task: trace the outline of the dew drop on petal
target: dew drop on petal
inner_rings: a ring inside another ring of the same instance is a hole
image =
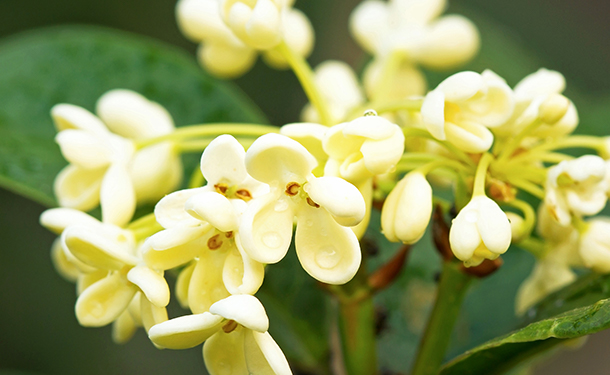
[[[282,200],[278,200],[275,204],[274,209],[276,212],[282,212],[287,210],[289,205],[288,206],[288,202],[286,200],[280,199]]]
[[[305,225],[309,227],[313,226],[314,222],[313,220],[309,219],[307,220],[306,220],[305,224],[307,224]]]
[[[331,246],[327,246],[319,250],[315,256],[315,260],[318,265],[319,266],[324,269],[332,269],[338,265],[342,257],[342,255],[336,251],[335,247]]]
[[[281,246],[282,242],[282,238],[279,233],[274,231],[269,231],[271,232],[267,232],[262,235],[262,241],[264,245],[270,248],[275,249],[279,248]]]

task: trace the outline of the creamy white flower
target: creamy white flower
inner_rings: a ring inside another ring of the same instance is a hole
[[[606,180],[606,166],[604,160],[597,156],[591,155],[586,155],[576,159],[559,163],[548,170],[545,188],[545,204],[553,218],[564,227],[570,225],[572,215],[585,216],[595,215],[603,209],[607,200],[606,192],[608,188]]]
[[[366,215],[360,224],[353,229],[359,239],[366,230],[370,217],[372,201],[372,185],[374,176],[387,173],[393,170],[403,154],[405,140],[403,132],[397,125],[382,117],[376,116],[364,116],[349,122],[336,125],[332,127],[327,131],[323,140],[323,147],[329,157],[324,170],[325,176],[338,176],[354,184],[363,196],[366,203]]]
[[[425,176],[421,172],[414,171],[402,178],[387,197],[382,208],[381,219],[381,225],[383,233],[389,240],[394,242],[401,241],[405,243],[410,244],[417,242],[424,234],[430,220],[432,212],[432,189]]]
[[[355,74],[349,65],[343,62],[334,60],[329,60],[318,65],[314,71],[314,79],[320,92],[330,111],[331,123],[334,124],[341,122],[346,118],[349,112],[364,102],[364,97],[357,78]],[[309,103],[303,110],[301,117],[306,122],[316,123],[320,121],[319,115],[314,107]]]
[[[136,152],[133,141],[161,136],[172,132],[174,127],[171,117],[159,104],[149,101],[137,93],[125,90],[113,90],[102,96],[97,103],[97,117],[83,108],[68,104],[60,104],[53,107],[52,116],[58,131],[56,139],[64,156],[71,163],[59,173],[55,181],[55,192],[61,206],[88,211],[101,203],[103,221],[121,226],[126,224],[132,217],[137,202],[155,201],[172,189],[180,182],[182,175],[182,163],[169,142],[160,143],[143,149]]]
[[[232,295],[212,305],[209,312],[175,318],[159,324],[149,329],[149,337],[153,342],[161,347],[173,349],[182,349],[194,347],[204,342],[203,355],[207,369],[212,374],[226,374],[228,369],[234,374],[265,374],[288,375],[292,374],[286,358],[279,347],[268,333],[269,322],[263,306],[255,297],[248,295]]]
[[[243,216],[239,231],[244,249],[254,259],[262,263],[276,263],[284,257],[291,243],[293,222],[295,215],[297,219],[296,237],[295,241],[297,254],[304,269],[313,277],[323,282],[334,284],[341,284],[350,280],[359,268],[361,257],[359,245],[356,237],[350,229],[345,227],[359,224],[365,213],[365,204],[360,193],[353,185],[338,177],[316,177],[311,173],[317,163],[315,158],[299,143],[287,137],[276,134],[267,134],[256,140],[246,153],[246,166],[249,174],[259,181],[269,184],[271,188],[270,193],[252,201]]]
[[[273,67],[286,67],[287,63],[284,57],[274,49],[282,40],[296,53],[304,57],[310,54],[313,47],[313,29],[307,17],[300,11],[292,8],[290,3],[284,1],[266,0],[241,1],[236,0],[180,0],[177,5],[176,12],[179,26],[184,34],[192,40],[199,43],[198,57],[202,65],[213,74],[226,78],[236,77],[251,69],[260,50],[266,60]]]
[[[389,78],[388,82],[381,82],[384,77],[384,69],[386,65],[386,60],[377,58],[373,60],[366,66],[363,77],[363,82],[366,94],[371,101],[380,100],[398,100],[416,96],[423,96],[427,89],[427,83],[424,75],[412,62],[406,61],[401,62],[394,70]]]
[[[328,156],[324,150],[323,145],[324,136],[329,128],[326,126],[315,123],[294,123],[292,124],[286,124],[280,128],[280,134],[295,140],[305,147],[316,159],[318,163],[317,167],[311,172],[317,177],[323,176],[324,169]]]
[[[467,71],[455,74],[441,82],[437,88],[427,94],[422,105],[421,111],[423,122],[430,133],[439,140],[447,140],[462,150],[473,153],[479,153],[487,151],[493,143],[493,136],[489,128],[500,126],[512,115],[514,104],[512,92],[504,80],[491,71],[487,70],[481,74]]]
[[[565,264],[561,262],[556,262],[552,257],[549,257],[537,262],[532,273],[520,286],[515,299],[515,310],[518,315],[522,315],[531,307],[550,294],[573,282],[576,278],[576,274]]]
[[[485,259],[495,259],[500,255],[506,252],[511,242],[511,227],[506,215],[493,200],[483,195],[472,197],[470,202],[461,210],[453,221],[450,230],[449,238],[452,251],[457,258],[463,261],[466,266],[477,266]]]
[[[461,16],[453,15],[438,18],[444,9],[446,4],[445,0],[422,1],[418,0],[393,0],[388,2],[376,0],[372,0],[363,2],[356,7],[350,18],[350,30],[352,35],[363,48],[374,55],[383,57],[397,51],[403,52],[407,60],[433,68],[449,68],[463,63],[471,59],[479,48],[479,36],[476,27],[467,19]]]
[[[587,221],[587,228],[581,235],[579,246],[579,252],[583,260],[585,266],[592,269],[597,272],[604,273],[610,273],[610,217],[597,217]]]
[[[568,99],[561,95],[565,88],[565,79],[561,73],[543,68],[529,75],[516,85],[514,89],[515,103],[515,111],[509,120],[503,125],[494,129],[495,133],[505,136],[518,134],[525,127],[537,119],[541,120],[542,124],[532,131],[530,136],[542,138],[563,136],[569,134],[575,129],[579,121],[578,113],[573,103]]]
[[[247,174],[244,163],[245,151],[236,139],[228,135],[222,135],[211,142],[204,152],[201,159],[201,171],[207,182],[206,187],[177,191],[163,198],[154,209],[158,222],[167,229],[149,237],[143,256],[148,264],[159,269],[170,269],[192,261],[194,266],[185,268],[181,288],[186,290],[186,302],[194,313],[206,312],[213,303],[232,294],[254,294],[262,284],[264,273],[263,265],[250,259],[242,249],[239,227],[240,218],[250,200],[268,192],[268,187],[253,179]]]
[[[147,317],[144,321],[145,328],[168,318],[165,309],[170,297],[169,288],[162,273],[147,267],[142,261],[140,252],[132,232],[108,223],[103,223],[88,215],[74,209],[58,208],[45,211],[41,217],[41,224],[57,233],[62,235],[54,247],[54,251],[64,264],[69,266],[69,275],[77,281],[79,295],[75,310],[80,325],[100,327],[117,321],[125,312],[138,292],[146,296],[139,303],[143,314]],[[126,338],[130,337],[126,332],[130,329],[120,328],[122,333],[120,337]],[[128,318],[122,317],[123,323]]]

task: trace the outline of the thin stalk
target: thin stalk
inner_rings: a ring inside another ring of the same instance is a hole
[[[230,134],[235,136],[258,137],[268,133],[279,133],[279,128],[275,126],[267,125],[240,123],[212,123],[210,124],[203,124],[187,126],[178,128],[172,133],[153,138],[136,141],[136,148],[140,149],[151,145],[166,141],[179,141],[191,138],[206,137],[214,138],[223,134]]]
[[[527,180],[523,179],[519,179],[513,178],[510,182],[512,185],[542,200],[545,198],[545,191],[536,184]]]
[[[352,298],[344,300],[340,300],[340,312],[339,327],[342,340],[342,348],[344,359],[345,368],[348,375],[372,375],[377,374],[377,362],[375,328],[375,312],[373,303],[372,294],[368,293],[357,299]]]
[[[329,126],[333,125],[329,109],[315,82],[313,71],[305,59],[301,56],[297,54],[284,42],[282,42],[275,48],[287,61],[289,65],[297,77],[303,89],[309,100],[316,110],[320,118],[321,124]]]
[[[498,157],[498,163],[502,163],[512,156],[515,151],[520,146],[523,139],[534,130],[542,124],[542,120],[537,118],[524,128],[521,132],[511,139],[505,144]]]
[[[461,305],[473,276],[463,273],[460,269],[460,263],[454,262],[443,262],[443,266],[436,301],[424,335],[422,339],[411,375],[437,375],[443,361],[447,349],[449,345],[452,332],[461,308]]]
[[[489,153],[485,153],[481,158],[477,167],[473,187],[473,196],[485,195],[485,182],[488,168],[493,158],[493,156]]]
[[[436,142],[446,148],[449,152],[453,153],[456,157],[462,160],[465,164],[473,166],[475,165],[474,161],[463,151],[448,142],[439,140],[435,138],[427,131],[422,129],[412,128],[404,128],[403,131],[405,137],[417,137],[429,139]]]

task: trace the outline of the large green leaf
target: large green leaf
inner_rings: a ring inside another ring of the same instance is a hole
[[[536,322],[503,337],[495,339],[465,353],[447,364],[441,371],[441,375],[494,374],[500,374],[526,359],[545,350],[551,348],[567,339],[574,339],[610,328],[610,299],[605,299],[588,306],[575,309],[552,318],[547,319]]]
[[[171,113],[177,126],[209,122],[248,122],[265,123],[264,117],[239,90],[226,83],[208,77],[189,55],[157,42],[121,32],[91,27],[66,27],[40,30],[17,36],[0,45],[0,186],[47,205],[54,205],[52,183],[56,174],[66,164],[54,142],[55,131],[49,113],[52,106],[58,103],[71,103],[93,111],[96,100],[106,91],[117,88],[131,89],[164,106]],[[190,158],[190,164],[197,159]]]

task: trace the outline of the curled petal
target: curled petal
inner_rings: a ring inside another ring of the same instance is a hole
[[[270,193],[265,196],[259,198],[252,201],[243,215],[239,230],[239,234],[242,246],[246,252],[250,257],[258,262],[268,264],[276,263],[282,259],[286,255],[292,239],[292,232],[294,212],[287,197],[278,197],[275,193]]]
[[[447,140],[462,150],[471,153],[479,153],[484,152],[490,149],[493,143],[494,138],[492,132],[487,127],[474,122],[464,121],[457,124],[446,122],[445,125]]]
[[[138,286],[150,302],[159,307],[165,307],[169,303],[170,293],[167,283],[163,276],[148,267],[140,265],[133,268],[127,273],[127,279],[134,284]]]
[[[359,190],[352,184],[338,177],[321,177],[312,179],[303,187],[312,200],[327,210],[340,225],[347,226],[353,226],[358,224],[364,218],[366,211],[366,204]]]
[[[140,297],[140,306],[141,318],[142,324],[147,333],[152,326],[167,321],[168,319],[167,311],[165,307],[156,306],[150,302],[147,298]]]
[[[131,219],[136,207],[136,201],[135,194],[127,168],[123,164],[116,163],[109,168],[103,178],[100,190],[100,202],[102,213],[102,222],[124,227]]]
[[[63,278],[74,283],[78,278],[81,272],[78,267],[73,264],[66,256],[66,254],[63,250],[60,238],[57,238],[53,243],[51,251],[51,259],[56,270]]]
[[[128,238],[128,233],[120,234],[115,238],[109,237],[108,234],[85,226],[77,225],[68,228],[64,231],[61,237],[65,247],[78,259],[88,265],[98,268],[110,270],[118,270],[127,265],[135,266],[139,260],[131,254],[131,245],[133,245],[133,239]]]
[[[90,112],[83,108],[69,104],[57,104],[51,110],[51,115],[57,130],[62,131],[68,129],[77,129],[87,131],[99,135],[105,135],[109,133],[109,131],[101,120]]]
[[[364,162],[367,169],[372,175],[376,175],[390,172],[396,165],[399,162],[404,150],[405,137],[401,129],[395,126],[395,132],[389,137],[385,139],[377,141],[369,140],[364,142],[360,150],[363,156]]]
[[[485,89],[485,82],[481,74],[470,71],[463,71],[455,74],[449,77],[439,84],[436,90],[443,92],[445,96],[445,100],[452,102],[461,101],[469,99]]]
[[[238,40],[232,43],[211,41],[207,43],[200,45],[197,52],[198,59],[203,66],[211,73],[218,77],[225,78],[235,78],[247,72],[255,63],[257,56],[256,50],[243,44]]]
[[[203,236],[207,233],[200,227],[177,227],[156,233],[145,242],[143,252],[143,257],[147,265],[155,269],[165,270],[179,266],[186,263],[195,258],[206,245],[207,238]]]
[[[72,208],[84,211],[89,211],[96,207],[100,201],[100,190],[103,177],[107,168],[93,169],[95,170],[83,169],[74,165],[68,165],[59,172],[54,182],[54,192],[61,206]]]
[[[138,93],[128,90],[119,89],[109,91],[98,100],[96,111],[100,117],[111,131],[123,137],[131,139],[137,139],[150,138],[171,133],[174,129],[173,121],[170,115],[162,106],[157,103],[150,101]]]
[[[253,296],[245,294],[239,295],[232,295],[213,304],[210,308],[210,312],[221,316],[227,319],[233,320],[243,326],[258,332],[267,332],[269,325],[269,321],[265,309],[259,300]]]
[[[329,129],[326,126],[314,123],[295,123],[285,125],[280,128],[280,133],[295,140],[305,147],[316,159],[318,162],[318,166],[322,166],[328,157],[325,152],[322,145],[322,141],[326,132]]]
[[[499,254],[506,252],[511,242],[511,237],[512,231],[507,216],[493,200],[487,198],[485,199],[480,199],[479,206],[479,219],[477,222],[478,229],[482,240],[486,247],[494,253]]]
[[[422,119],[427,130],[437,139],[442,140],[446,140],[445,129],[445,96],[443,92],[439,90],[433,90],[427,94],[422,104],[421,111]]]
[[[310,175],[312,170],[316,167],[317,163],[316,159],[300,144],[296,141],[284,136],[277,134],[267,134],[260,137],[251,145],[246,154],[246,167],[248,172],[253,178],[271,185],[278,184],[281,186],[293,181],[302,182]]]
[[[214,192],[204,192],[189,198],[185,204],[185,210],[192,216],[202,221],[207,222],[217,229],[223,232],[228,232],[236,230],[238,226],[238,218],[232,204],[224,195]]]
[[[519,100],[531,100],[536,97],[541,95],[558,94],[564,91],[566,84],[565,79],[561,73],[543,68],[538,70],[538,71],[527,76],[516,85],[514,89],[515,96]]]
[[[183,268],[178,277],[176,281],[175,291],[177,299],[183,309],[189,309],[188,298],[188,292],[191,278],[197,262],[192,262],[192,263]]]
[[[114,322],[112,326],[112,341],[118,344],[123,344],[129,341],[133,336],[137,328],[136,322],[129,311],[125,310]]]
[[[86,273],[81,273],[78,275],[77,286],[77,295],[81,295],[86,289],[100,280],[105,279],[108,275],[108,270],[95,270]]]
[[[277,344],[267,331],[263,333],[249,330],[244,332],[244,351],[246,363],[249,373],[254,374],[285,375],[292,375],[289,365],[283,353]]]
[[[81,224],[87,226],[101,226],[102,224],[95,218],[81,211],[70,208],[52,208],[54,209],[49,209],[43,212],[40,217],[40,224],[50,230],[57,234],[61,234],[64,229],[72,225]]]
[[[156,205],[154,211],[157,222],[165,228],[171,228],[179,225],[188,226],[194,226],[200,224],[200,220],[195,218],[188,214],[184,208],[187,200],[193,196],[206,191],[210,190],[206,188],[195,188],[193,189],[186,189],[177,191],[170,194],[161,199]]]
[[[198,345],[205,341],[213,335],[220,329],[223,318],[208,312],[200,314],[188,315],[172,319],[155,325],[149,329],[148,334],[152,342],[164,348],[177,349],[184,349],[193,347]]]
[[[80,324],[84,326],[100,327],[108,324],[118,318],[121,313],[123,313],[128,306],[137,291],[136,287],[123,281],[122,277],[119,273],[115,273],[98,281],[84,290],[78,299],[75,308],[76,316]]]
[[[236,239],[236,248],[231,250],[228,254],[223,267],[223,281],[230,294],[255,294],[263,283],[264,273],[264,265],[251,259],[244,251],[239,241],[239,236]]]
[[[361,258],[361,252],[357,237],[351,230],[336,223],[327,211],[307,206],[303,206],[299,211],[295,240],[297,255],[305,271],[319,281],[330,284],[342,284],[352,279],[360,266]]]
[[[161,143],[146,147],[134,154],[129,166],[129,172],[134,188],[138,202],[156,202],[166,194],[174,190],[182,180],[183,172],[183,167],[179,156],[175,154],[173,144],[169,142]]]

